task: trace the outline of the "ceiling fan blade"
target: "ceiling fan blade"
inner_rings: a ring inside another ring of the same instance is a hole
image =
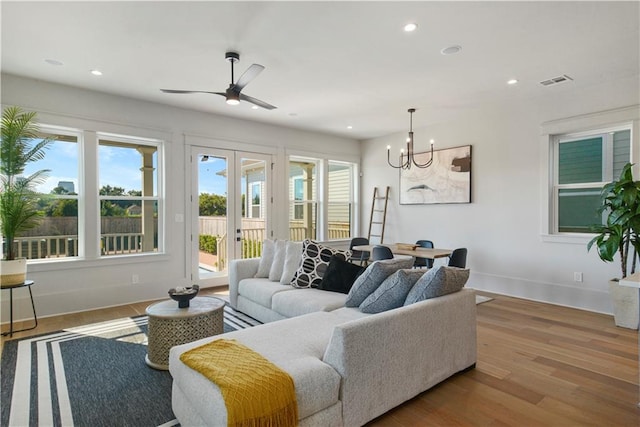
[[[227,95],[225,93],[217,92],[204,91],[184,90],[180,90],[164,89],[160,89],[160,90],[165,93],[178,94],[201,93],[214,94],[225,96]]]
[[[265,102],[249,96],[241,93],[239,95],[240,100],[246,101],[263,108],[270,110],[271,110],[278,108],[274,106]]]
[[[235,90],[239,92],[252,80],[259,74],[263,71],[265,67],[261,65],[257,64],[252,64],[240,77],[237,82],[233,85]]]

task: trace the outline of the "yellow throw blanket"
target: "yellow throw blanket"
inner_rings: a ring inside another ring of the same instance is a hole
[[[297,405],[293,380],[288,374],[256,352],[234,340],[220,339],[188,351],[182,354],[180,360],[188,366],[202,374],[220,388],[227,410],[228,426],[241,427],[287,427],[297,425]]]

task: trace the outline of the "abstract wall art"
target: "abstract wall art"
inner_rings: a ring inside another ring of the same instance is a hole
[[[400,204],[404,205],[417,204],[436,204],[471,203],[471,145],[457,147],[438,150],[433,151],[434,160],[429,168],[419,168],[414,166],[409,169],[400,169]],[[416,162],[421,163],[427,163],[431,152],[415,153]]]

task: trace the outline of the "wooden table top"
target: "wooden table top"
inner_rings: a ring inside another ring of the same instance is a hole
[[[420,258],[435,259],[449,256],[454,251],[449,249],[427,248],[418,247],[414,250],[398,248],[396,244],[383,244],[381,245],[361,245],[352,247],[354,250],[371,252],[375,246],[384,246],[389,247],[394,254],[403,255],[408,255]]]

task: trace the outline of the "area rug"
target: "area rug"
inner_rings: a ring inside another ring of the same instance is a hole
[[[178,424],[171,409],[171,389],[172,379],[169,372],[152,369],[145,363],[148,317],[142,316],[93,324],[24,339],[8,341],[4,344],[1,365],[0,426],[172,426]],[[253,326],[261,323],[226,306],[224,316],[224,332]]]

